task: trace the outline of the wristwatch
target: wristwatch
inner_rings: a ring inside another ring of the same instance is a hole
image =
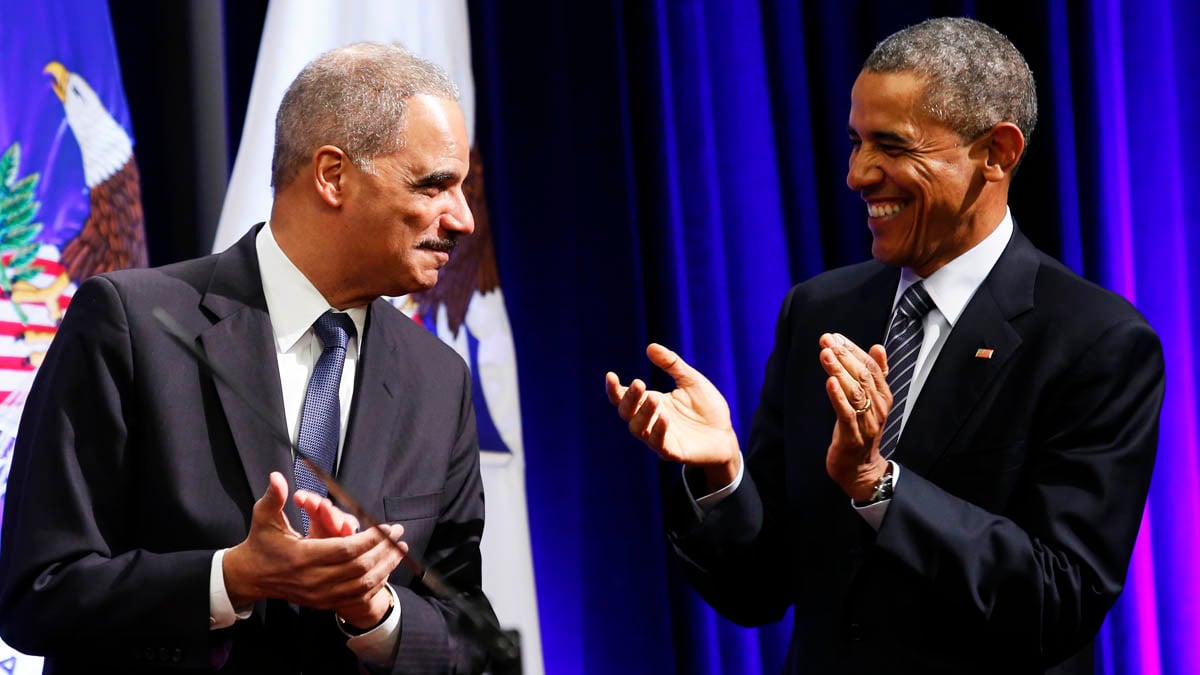
[[[873,489],[873,493],[869,499],[863,502],[855,501],[853,505],[860,508],[875,504],[886,500],[890,500],[893,496],[893,464],[889,461],[888,466],[883,475],[878,478],[874,484]]]
[[[335,619],[340,629],[349,636],[353,637],[365,634],[374,630],[385,623],[395,609],[397,598],[389,583],[384,585],[384,591],[388,593],[389,597],[389,605],[382,617],[375,625],[367,628],[359,628],[348,623],[340,616],[335,613]]]

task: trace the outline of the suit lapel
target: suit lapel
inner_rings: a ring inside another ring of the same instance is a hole
[[[378,449],[396,447],[395,433],[396,421],[405,417],[406,400],[398,395],[400,391],[418,391],[417,383],[411,382],[411,369],[405,368],[401,356],[404,348],[399,339],[396,322],[409,320],[381,299],[376,299],[369,308],[364,339],[361,343],[354,398],[337,478],[349,495],[361,501],[363,508],[377,519],[382,517],[382,507],[377,504],[393,453]]]
[[[291,448],[277,436],[287,437],[283,402],[274,337],[262,289],[254,239],[260,228],[254,228],[235,245],[220,255],[201,305],[214,316],[214,324],[200,335],[201,346],[221,376],[214,383],[253,497],[257,499],[267,491],[269,472],[279,470],[291,481]],[[270,415],[276,428],[272,429],[249,406],[242,396],[254,397],[256,404]],[[289,498],[285,510],[292,523],[299,523],[299,512]]]
[[[1016,230],[1013,237],[995,266],[968,304],[944,344],[919,395],[900,439],[894,459],[920,473],[926,471],[951,444],[963,424],[974,411],[983,395],[1010,358],[1021,348],[1022,339],[1010,323],[1012,319],[1033,307],[1033,288],[1038,264],[1032,245]],[[990,358],[976,357],[979,349],[991,349]]]

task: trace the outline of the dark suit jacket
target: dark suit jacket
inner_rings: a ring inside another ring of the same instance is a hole
[[[201,346],[236,389],[256,397],[284,429],[283,403],[274,344],[255,253],[256,228],[225,253],[156,269],[115,272],[91,279],[79,287],[28,398],[11,464],[0,558],[0,625],[5,640],[21,651],[48,655],[47,672],[97,672],[208,667],[212,658],[233,672],[359,672],[331,613],[296,609],[281,601],[260,602],[250,618],[224,630],[209,632],[209,573],[212,554],[245,538],[255,500],[265,493],[272,469],[292,478],[291,448],[275,438],[231,388],[213,380],[157,323],[150,310],[161,306],[198,337]],[[484,509],[468,368],[452,350],[380,299],[369,308],[348,431],[337,474],[344,487],[379,522],[402,522],[411,551],[444,572],[452,585],[481,598],[479,549]],[[455,672],[482,669],[480,651],[461,636],[457,611],[431,596],[402,564],[391,576],[402,610],[395,673]],[[286,515],[298,526],[299,512],[289,499]]]
[[[834,270],[794,287],[784,302],[747,451],[747,474],[740,488],[698,523],[682,497],[671,500],[667,528],[700,591],[721,613],[746,626],[775,621],[794,605],[794,625],[786,671],[796,673],[1040,673],[1085,648],[1122,588],[1151,476],[1164,383],[1160,341],[1141,317],[1125,300],[1082,279],[1037,250],[1018,231],[953,328],[915,404],[894,457],[903,470],[878,534],[866,524],[824,469],[834,420],[818,358],[818,336],[835,331],[864,346],[883,342],[900,271],[872,262]],[[975,356],[980,347],[994,350],[990,360]]]

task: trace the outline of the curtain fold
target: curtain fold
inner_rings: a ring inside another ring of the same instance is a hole
[[[1185,184],[1197,175],[1186,144],[1200,96],[1193,85],[1200,72],[1200,52],[1190,30],[1200,24],[1200,9],[1191,3],[1156,0],[1129,2],[1109,0],[1088,6],[1091,32],[1086,40],[1095,84],[1092,106],[1098,120],[1087,160],[1079,157],[1080,175],[1094,184],[1093,198],[1099,205],[1096,230],[1084,233],[1100,241],[1095,280],[1125,295],[1141,309],[1162,338],[1167,362],[1167,389],[1160,428],[1159,454],[1142,532],[1127,581],[1126,593],[1120,598],[1103,635],[1104,672],[1146,674],[1200,672],[1200,649],[1195,638],[1200,634],[1200,583],[1193,570],[1200,551],[1200,445],[1197,441],[1196,361],[1193,355],[1200,273],[1195,264],[1197,218],[1186,209]]]

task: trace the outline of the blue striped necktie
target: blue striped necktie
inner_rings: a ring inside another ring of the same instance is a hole
[[[885,345],[889,369],[887,381],[893,397],[892,407],[887,417],[880,444],[880,452],[884,458],[889,458],[897,446],[909,391],[917,359],[923,340],[923,318],[935,305],[923,285],[923,281],[918,281],[904,292],[895,310]]]
[[[313,325],[314,334],[321,340],[323,348],[309,381],[301,413],[297,446],[302,453],[328,474],[332,474],[337,452],[341,429],[339,388],[349,339],[356,334],[355,326],[347,314],[329,311],[319,317]],[[295,486],[325,496],[327,488],[298,455],[294,460]],[[301,509],[302,533],[307,534],[309,523],[308,513]]]

